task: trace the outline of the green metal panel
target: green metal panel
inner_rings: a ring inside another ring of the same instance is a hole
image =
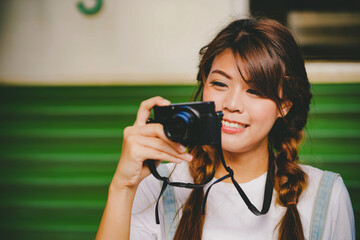
[[[137,108],[142,100],[159,94],[173,102],[189,101],[195,90],[193,86],[119,86],[115,87],[0,87],[0,185],[1,189],[0,204],[0,239],[94,239],[107,196],[107,190],[119,158],[121,150],[123,128],[132,124],[135,119]],[[306,139],[300,150],[301,159],[304,163],[341,173],[349,190],[355,211],[357,223],[360,219],[360,150],[360,84],[319,85],[313,85],[314,100],[307,129]]]

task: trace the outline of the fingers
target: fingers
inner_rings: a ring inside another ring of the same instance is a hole
[[[151,109],[155,106],[164,106],[172,104],[167,100],[161,97],[157,96],[144,101],[141,103],[138,111],[136,120],[134,124],[134,126],[142,126],[146,125],[146,123],[150,115],[151,111]]]
[[[192,161],[192,156],[186,153],[186,149],[182,144],[173,142],[166,137],[161,124],[146,124],[148,125],[138,127],[134,126],[125,128],[124,133],[123,152],[128,153],[129,157],[138,161],[143,161],[147,159],[155,159],[167,161],[175,161],[174,156],[177,160],[186,161]],[[154,150],[158,152],[166,153],[168,155],[172,156],[171,159],[165,158],[167,159],[162,158],[157,155],[153,155],[151,156],[142,154],[145,148]],[[177,163],[180,161],[176,161]]]
[[[132,169],[129,166],[135,166],[135,168],[139,169],[147,159],[166,161],[177,163],[181,163],[184,161],[192,161],[192,156],[184,152],[180,154],[165,142],[160,139],[157,139],[149,137],[130,136],[125,144],[129,144],[126,148],[122,153],[121,158],[126,159],[124,162],[120,161],[120,163],[126,163],[130,165],[125,169]]]
[[[174,157],[181,162],[184,161],[190,162],[192,159],[192,155],[186,153],[186,151],[185,147],[180,144],[176,143],[170,144],[166,142],[161,139],[157,138],[145,137],[141,137],[143,138],[139,138],[139,140],[143,145],[143,146],[148,148],[153,149],[159,152],[164,153],[170,156]],[[160,160],[164,160],[166,159],[156,158],[154,159]]]
[[[124,145],[128,145],[135,146],[134,152],[136,155],[138,149],[140,149],[143,147],[150,148],[154,149],[158,151],[165,152],[171,155],[179,158],[186,161],[190,161],[193,157],[191,155],[186,153],[186,148],[182,144],[173,142],[167,138],[164,132],[162,124],[155,123],[153,124],[148,124],[144,126],[135,127],[135,126],[125,128],[124,133]],[[165,160],[164,158],[160,160]]]
[[[185,159],[187,158],[183,157],[182,158],[174,156],[166,152],[159,151],[155,149],[151,148],[147,148],[146,155],[146,156],[150,156],[145,159],[147,159],[165,161],[171,162],[179,164],[185,161],[190,161],[190,159]]]
[[[178,152],[181,153],[185,152],[186,149],[182,144],[171,141],[165,134],[164,129],[162,124],[158,123],[152,123],[144,126],[136,127],[129,127],[131,128],[131,132],[127,132],[127,135],[139,135],[149,137],[158,138],[165,142]]]
[[[140,133],[141,134],[145,136],[153,137],[157,137],[167,142],[171,145],[175,146],[176,143],[172,142],[165,134],[163,125],[159,123],[150,123],[152,124],[148,124],[138,129]]]

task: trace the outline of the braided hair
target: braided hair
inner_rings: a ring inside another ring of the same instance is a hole
[[[302,55],[291,33],[282,25],[275,20],[265,19],[243,19],[232,22],[217,35],[214,40],[200,50],[201,59],[197,76],[198,84],[198,89],[195,96],[196,99],[201,98],[204,85],[215,57],[227,49],[231,49],[235,56],[239,56],[242,66],[240,74],[249,78],[243,78],[249,86],[261,92],[263,96],[274,101],[282,115],[274,124],[268,135],[269,141],[269,149],[275,153],[275,163],[277,168],[274,187],[277,192],[277,202],[287,208],[285,213],[277,226],[279,233],[279,239],[285,239],[304,240],[304,235],[300,217],[296,205],[303,190],[307,184],[307,177],[298,164],[298,144],[302,137],[308,115],[310,101],[312,97]],[[174,239],[179,240],[201,240],[202,232],[206,213],[202,216],[200,210],[204,195],[203,188],[193,190],[183,207],[183,212]],[[216,168],[219,164],[219,159],[210,148],[196,146],[191,152],[195,159],[189,165],[190,171],[195,183],[201,184],[206,182],[214,176]],[[286,102],[289,109],[285,111],[283,107]]]

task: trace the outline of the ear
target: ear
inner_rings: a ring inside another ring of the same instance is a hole
[[[281,108],[281,112],[278,113],[278,116],[279,118],[284,117],[287,115],[291,108],[293,104],[292,103],[290,100],[286,100],[282,103]]]

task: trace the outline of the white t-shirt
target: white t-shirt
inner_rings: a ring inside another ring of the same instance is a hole
[[[209,193],[206,205],[206,215],[202,237],[203,240],[236,240],[253,240],[278,239],[278,229],[274,230],[287,209],[276,203],[277,194],[274,189],[271,206],[267,214],[259,216],[255,216],[248,208],[242,199],[232,183],[227,183],[221,182],[214,185]],[[163,224],[163,201],[159,201],[159,207],[160,225],[155,224],[155,204],[161,188],[161,182],[150,175],[141,182],[137,191],[133,205],[131,223],[130,240],[159,239],[164,239],[165,230]],[[353,211],[348,192],[341,177],[337,177],[335,180],[328,207],[322,239],[332,239],[336,240],[341,239],[355,239],[355,228]],[[307,187],[301,195],[297,207],[302,221],[304,234],[306,239],[310,239],[310,229],[315,199],[323,171],[306,165],[300,165],[309,178],[309,183]],[[264,198],[264,191],[267,172],[261,176],[249,182],[240,184],[240,185],[252,203],[261,211]],[[177,164],[171,176],[171,181],[184,182],[193,182],[189,172],[187,163]],[[183,206],[192,190],[182,188],[174,187],[175,202],[181,217],[181,206]],[[174,168],[174,164],[166,164],[170,172]],[[204,191],[215,179],[204,187]]]

